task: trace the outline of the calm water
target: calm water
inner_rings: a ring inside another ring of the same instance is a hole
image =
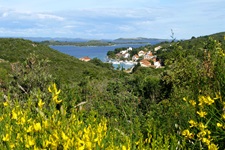
[[[77,58],[81,58],[82,57],[87,56],[91,58],[97,58],[104,62],[106,62],[107,58],[106,60],[107,52],[109,51],[113,51],[115,48],[128,47],[136,48],[147,45],[145,44],[118,44],[120,45],[108,46],[81,46],[83,47],[77,46],[49,46],[52,48],[66,54],[73,56]]]
[[[115,48],[119,48],[124,47],[128,48],[129,47],[136,48],[147,45],[145,44],[117,44],[119,45],[107,46],[81,46],[83,47],[77,46],[49,46],[52,48],[61,52],[77,58],[81,58],[82,57],[87,56],[91,58],[97,58],[101,60],[102,62],[106,62],[107,60],[107,52],[115,50]],[[129,64],[122,63],[118,64],[113,64],[113,65],[115,69],[119,67],[121,68],[122,66],[125,70],[126,69],[130,68],[135,65],[133,64]]]

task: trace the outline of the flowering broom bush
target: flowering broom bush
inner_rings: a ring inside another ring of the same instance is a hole
[[[199,96],[197,102],[193,100],[186,100],[186,98],[184,98],[185,101],[195,109],[196,115],[196,119],[193,119],[189,120],[189,128],[184,130],[181,134],[188,140],[190,144],[189,146],[194,147],[207,148],[210,150],[216,150],[220,148],[224,148],[225,146],[224,140],[225,140],[225,109],[225,103],[222,98],[220,94],[221,93],[217,93],[214,99],[209,96]]]
[[[118,129],[108,126],[106,118],[98,116],[98,114],[94,112],[87,112],[85,111],[81,112],[75,109],[68,112],[65,104],[66,102],[59,98],[60,90],[57,89],[56,84],[52,84],[48,89],[51,94],[51,100],[49,103],[45,103],[46,100],[39,99],[35,102],[34,98],[29,98],[25,103],[19,103],[21,101],[11,100],[9,95],[5,101],[0,103],[0,145],[1,149],[74,149],[81,150],[104,149],[116,149],[120,150],[139,149],[172,149],[170,141],[173,141],[172,145],[176,147],[177,140],[175,136],[168,136],[163,137],[163,135],[155,136],[150,134],[144,139],[142,134],[138,133],[140,138],[137,140],[132,140],[132,137],[126,135]]]

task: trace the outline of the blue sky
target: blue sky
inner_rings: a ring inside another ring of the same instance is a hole
[[[127,38],[143,37],[154,38],[170,38],[172,29],[174,33],[174,37],[178,39],[188,39],[194,36],[196,37],[225,31],[225,4],[224,0],[112,0],[108,1],[104,0],[78,0],[80,1],[70,0],[61,1],[53,0],[0,0],[0,37],[62,37],[75,38],[98,39],[114,39],[122,37]]]

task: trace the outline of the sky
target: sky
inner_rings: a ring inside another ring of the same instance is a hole
[[[69,38],[100,39],[133,38],[141,37],[152,38],[170,39],[172,35],[177,39],[189,39],[193,36],[197,37],[225,31],[225,4],[224,0],[63,0],[0,0],[0,37],[50,37],[54,38],[58,37]]]

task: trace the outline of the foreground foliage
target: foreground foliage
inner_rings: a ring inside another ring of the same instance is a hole
[[[224,108],[225,86],[225,55],[223,42],[209,38],[196,44],[199,39],[192,39],[195,44],[190,46],[182,42],[166,43],[163,47],[164,51],[158,51],[156,55],[163,58],[166,66],[160,69],[144,68],[136,67],[132,74],[127,74],[121,71],[112,70],[108,64],[104,64],[96,59],[89,63],[85,63],[68,56],[59,54],[39,44],[33,45],[29,42],[23,40],[7,39],[0,40],[0,95],[0,148],[6,149],[127,149],[224,149]],[[24,54],[17,57],[13,52],[18,51]],[[16,46],[25,49],[20,51]]]
[[[118,129],[109,126],[107,119],[98,115],[95,111],[87,112],[80,112],[75,108],[69,112],[68,111],[64,104],[64,100],[58,98],[61,91],[57,89],[56,84],[52,84],[48,89],[51,94],[51,100],[48,105],[40,97],[36,102],[32,97],[24,103],[11,100],[9,96],[6,99],[6,101],[1,103],[0,128],[1,137],[0,147],[4,149],[77,149],[81,150],[88,149],[149,149],[173,149],[179,146],[175,135],[165,135],[165,136],[148,133],[147,138],[144,138],[143,134],[139,132],[135,133],[140,137],[137,139],[133,139],[132,136],[128,136]],[[172,140],[172,145],[170,142]]]

